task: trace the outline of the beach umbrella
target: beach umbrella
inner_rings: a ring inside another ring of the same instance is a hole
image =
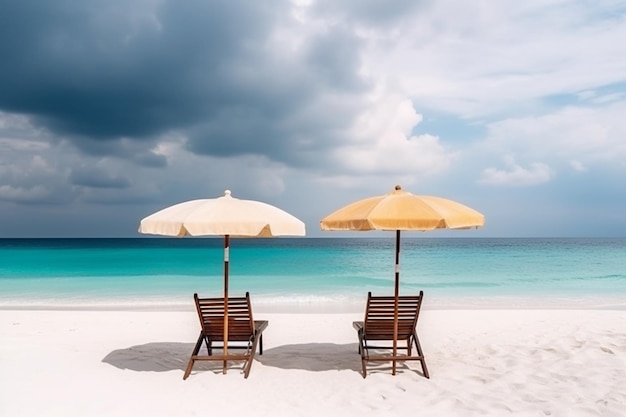
[[[211,199],[200,199],[184,202],[165,208],[150,215],[141,220],[139,228],[139,233],[181,237],[186,236],[224,236],[224,298],[228,299],[229,273],[229,250],[231,237],[267,237],[288,235],[297,236],[305,236],[305,226],[302,221],[290,214],[274,206],[258,201],[240,199],[232,197],[230,190],[226,190],[224,196]],[[224,316],[224,339],[228,341],[228,303],[224,303],[225,307]],[[228,355],[228,348],[225,340],[224,346],[224,356]]]
[[[393,357],[397,352],[398,303],[400,274],[399,258],[400,252],[400,231],[428,231],[436,229],[465,229],[483,226],[484,222],[484,216],[476,210],[454,201],[434,196],[417,195],[404,191],[398,184],[393,191],[383,195],[362,199],[351,203],[328,215],[320,221],[321,230],[336,231],[368,231],[372,230],[395,231],[395,280],[394,291],[395,301],[394,324]],[[391,371],[395,374],[395,360]]]

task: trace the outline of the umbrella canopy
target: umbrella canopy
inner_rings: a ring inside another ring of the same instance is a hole
[[[288,235],[303,236],[305,232],[305,226],[303,222],[286,212],[272,205],[257,201],[239,199],[232,197],[230,190],[226,190],[224,196],[212,199],[201,199],[184,202],[165,208],[141,220],[139,232],[144,233],[171,236],[207,236],[260,237],[266,237]]]
[[[228,299],[229,257],[230,237],[267,237],[288,235],[297,236],[305,236],[305,226],[303,222],[292,215],[272,205],[257,201],[239,199],[232,197],[230,190],[226,190],[224,196],[212,199],[201,199],[184,202],[165,208],[152,214],[141,220],[139,228],[139,233],[181,237],[186,236],[224,236],[224,298]],[[224,321],[224,336],[228,340],[228,308],[225,302]],[[226,340],[224,346],[224,355],[228,355],[228,350]],[[224,373],[227,365],[224,364]]]
[[[484,225],[484,216],[476,210],[454,201],[443,198],[431,196],[417,195],[404,191],[397,185],[394,190],[387,194],[358,200],[339,209],[324,218],[320,222],[321,229],[331,231],[360,231],[379,230],[396,232],[395,259],[395,278],[394,293],[396,301],[396,307],[394,317],[394,328],[393,357],[397,352],[397,324],[400,268],[399,270],[400,236],[400,231],[427,231],[444,228],[451,229],[467,229]],[[395,360],[392,367],[395,375]]]
[[[347,205],[324,218],[320,223],[322,230],[364,231],[373,230],[400,230],[427,231],[441,228],[456,229],[463,229],[482,226],[484,222],[484,216],[477,211],[455,201],[433,196],[416,195],[402,190],[400,186],[396,186],[392,192],[384,195],[362,199]]]

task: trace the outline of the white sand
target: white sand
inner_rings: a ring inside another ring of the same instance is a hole
[[[181,378],[198,331],[196,312],[40,311],[0,311],[0,416],[260,416],[507,416],[626,416],[626,310],[423,310],[418,328],[432,379],[421,377],[417,361],[393,376],[388,369],[372,371],[366,380],[361,377],[356,335],[350,324],[362,314],[256,314],[257,318],[271,321],[264,337],[265,353],[254,362],[249,378],[245,380],[235,363],[226,376],[213,369],[214,365],[200,364],[185,382]]]

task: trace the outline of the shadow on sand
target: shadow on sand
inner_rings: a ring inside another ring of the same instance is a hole
[[[190,355],[194,347],[194,343],[160,342],[153,342],[112,351],[103,358],[102,362],[109,364],[120,369],[125,369],[142,372],[163,372],[175,370],[185,370]]]
[[[352,370],[358,372],[360,371],[360,357],[357,351],[357,343],[348,344],[318,343],[306,343],[304,344],[298,344],[284,345],[265,350],[263,355],[257,355],[255,359],[264,365],[284,369],[298,369],[316,372],[334,370]]]
[[[255,354],[255,360],[266,366],[284,369],[297,369],[315,372],[334,370],[352,370],[360,373],[360,357],[357,352],[357,344],[306,343],[300,344],[283,345],[264,350],[263,355]],[[163,372],[175,370],[184,371],[194,346],[194,343],[160,342],[154,342],[111,351],[101,361],[120,369],[142,372]],[[221,363],[206,362],[193,367],[194,371],[199,370],[209,370],[221,372]],[[239,366],[237,361],[232,363],[235,367]]]

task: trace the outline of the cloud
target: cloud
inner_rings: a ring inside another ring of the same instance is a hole
[[[528,109],[537,105],[536,101],[551,95],[576,92],[622,82],[626,71],[622,44],[612,40],[626,37],[625,15],[614,2],[583,3],[574,1],[521,3],[501,2],[481,6],[471,3],[460,4],[453,0],[421,3],[421,9],[408,18],[367,33],[371,40],[363,63],[367,73],[387,78],[396,84],[398,91],[410,92],[417,105],[457,114],[466,118],[492,117],[513,110]]]
[[[37,185],[30,187],[17,187],[10,185],[2,185],[0,188],[0,200],[5,200],[14,202],[25,203],[40,202],[41,200],[45,200],[51,203],[51,192],[41,185]],[[56,203],[61,203],[57,199]]]
[[[119,175],[114,175],[101,169],[93,167],[82,167],[80,168],[76,168],[72,170],[69,176],[69,180],[72,185],[95,188],[128,188],[130,185],[130,181],[124,177]]]
[[[514,153],[518,159],[551,159],[560,165],[569,164],[569,160],[576,160],[587,167],[612,165],[620,167],[619,161],[626,159],[626,143],[622,140],[626,132],[626,121],[623,116],[626,109],[626,102],[617,102],[598,107],[585,107],[569,105],[554,111],[535,116],[521,117],[512,117],[487,124],[487,135],[483,149],[493,153]]]
[[[485,185],[504,186],[529,186],[541,184],[549,181],[552,177],[551,170],[547,165],[540,163],[534,163],[530,164],[529,168],[525,168],[512,162],[508,162],[508,169],[486,168],[483,172],[482,176],[478,182]]]
[[[97,156],[141,155],[134,158],[135,163],[163,166],[166,162],[150,152],[162,136],[174,133],[186,137],[187,150],[195,153],[225,157],[254,154],[293,165],[306,163],[311,150],[301,138],[323,137],[338,122],[348,124],[355,115],[355,107],[346,97],[357,98],[368,86],[359,75],[359,36],[340,27],[308,32],[305,40],[287,55],[281,52],[286,39],[276,34],[284,31],[288,34],[307,31],[289,14],[293,7],[288,1],[247,2],[243,1],[144,1],[131,3],[115,0],[96,7],[89,1],[63,0],[37,5],[38,13],[33,13],[29,2],[2,4],[0,43],[4,64],[0,70],[0,107],[8,112],[26,115],[34,125],[45,128],[60,140],[69,142],[85,153]],[[307,127],[299,123],[303,114],[316,107],[322,102],[326,113],[308,116]],[[315,140],[318,151],[329,147],[331,143]],[[17,38],[21,47],[12,46]]]
[[[357,119],[351,132],[352,141],[343,146],[338,146],[333,156],[338,166],[342,166],[345,173],[387,176],[401,174],[405,176],[416,175],[430,175],[445,171],[456,157],[455,153],[447,149],[436,136],[428,134],[412,135],[412,130],[422,121],[422,116],[416,112],[410,100],[388,96],[376,99],[376,104],[372,106]]]
[[[63,188],[62,192],[58,192],[59,185],[63,183],[63,170],[42,156],[36,154],[27,156],[11,163],[4,161],[0,165],[0,196],[0,200],[14,202],[22,204],[60,204],[71,198],[71,191]]]
[[[610,3],[588,7],[581,4],[501,4],[479,7],[442,2],[392,2],[382,7],[376,2],[293,2],[274,0],[260,4],[241,1],[112,1],[97,8],[89,1],[65,0],[38,5],[38,13],[32,13],[28,2],[2,3],[0,47],[6,62],[0,70],[0,109],[27,116],[33,125],[50,132],[50,140],[67,142],[90,156],[115,156],[143,166],[164,167],[168,160],[152,150],[170,134],[182,137],[188,152],[217,157],[256,155],[294,167],[309,168],[322,161],[339,175],[345,171],[344,164],[324,157],[338,148],[353,146],[355,139],[349,134],[365,115],[378,112],[377,106],[398,96],[410,99],[421,113],[433,109],[467,118],[498,115],[507,109],[535,104],[538,98],[563,92],[584,92],[623,79],[626,68],[615,42],[607,42],[624,31],[620,18],[610,17]],[[371,167],[370,175],[387,170],[387,157],[373,158],[373,149],[388,153],[404,150],[396,167],[412,166],[419,172],[444,172],[454,153],[436,132],[411,137],[409,146],[389,132],[372,142],[372,151],[358,149],[365,162],[349,164],[358,172]],[[10,47],[18,38],[21,48]],[[389,137],[389,146],[380,144]],[[616,94],[603,95],[618,100]],[[541,26],[541,32],[528,29]]]
[[[375,0],[346,0],[339,2],[331,0],[321,0],[312,2],[312,13],[317,16],[322,18],[331,16],[349,21],[353,21],[356,25],[371,27],[386,27],[399,21],[407,19],[408,16],[414,16],[416,11],[423,7],[425,2],[397,0],[389,0],[382,2]]]

